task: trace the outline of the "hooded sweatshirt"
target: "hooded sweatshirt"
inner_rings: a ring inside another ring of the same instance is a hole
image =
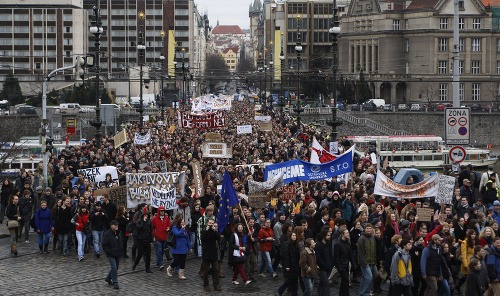
[[[168,234],[168,230],[166,229],[170,229],[170,221],[167,215],[165,214],[162,218],[160,215],[160,211],[165,210],[164,206],[160,206],[156,214],[153,218],[151,222],[152,224],[152,236],[158,241],[162,242],[166,241]]]
[[[409,253],[403,249],[399,249],[394,255],[392,259],[391,268],[391,284],[398,285],[409,286],[413,285],[412,265],[411,258]]]

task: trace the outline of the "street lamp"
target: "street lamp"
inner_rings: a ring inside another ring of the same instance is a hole
[[[281,42],[281,50],[279,58],[280,58],[280,67],[281,71],[280,76],[280,97],[279,101],[280,109],[280,120],[283,125],[284,121],[284,116],[283,112],[284,102],[283,83],[284,62],[285,58],[285,57],[283,49],[283,40]],[[281,38],[283,39],[283,33],[281,33]]]
[[[96,76],[95,79],[96,105],[96,114],[95,121],[91,122],[91,124],[96,130],[95,136],[96,138],[96,144],[97,148],[101,148],[101,131],[102,123],[100,113],[101,110],[100,105],[99,77],[100,73],[100,67],[99,63],[100,57],[100,36],[103,32],[100,14],[99,0],[95,0],[97,1],[93,7],[94,17],[93,25],[89,29],[90,33],[95,36],[95,53],[94,64]]]
[[[336,142],[338,133],[337,128],[338,126],[342,125],[342,121],[337,119],[337,84],[338,62],[338,42],[337,38],[341,31],[339,24],[338,15],[338,10],[336,0],[333,0],[333,8],[332,27],[328,30],[332,37],[332,63],[333,85],[333,90],[332,88],[333,95],[332,120],[326,123],[332,127],[331,140],[332,142]]]
[[[301,121],[300,113],[304,111],[301,107],[300,88],[301,80],[300,82],[301,76],[301,72],[300,74],[301,68],[301,53],[302,49],[301,40],[300,26],[301,16],[297,14],[297,32],[296,34],[297,40],[296,44],[295,49],[297,56],[297,106],[294,110],[297,114],[297,127],[299,132],[301,129],[301,124],[300,119]]]
[[[174,119],[177,115],[177,107],[178,99],[178,95],[176,94],[173,99],[174,109]],[[174,75],[173,79],[174,81],[174,85],[176,84],[175,71],[177,67],[177,61],[174,61],[173,63],[174,71]],[[174,91],[176,87],[175,85],[174,89]]]
[[[141,22],[140,27],[139,37],[139,41],[137,46],[137,50],[139,51],[138,59],[139,57],[140,75],[140,83],[139,81],[140,87],[140,105],[139,109],[140,119],[140,128],[143,128],[144,122],[143,114],[144,110],[143,105],[143,66],[144,52],[146,48],[144,44],[144,29],[143,22],[145,18],[145,13],[143,12],[139,12],[138,17]]]
[[[269,64],[270,82],[270,97],[267,99],[270,105],[269,107],[272,115],[273,107],[273,81],[274,71],[273,67],[274,63],[273,58],[273,43],[274,42],[270,41],[270,59]]]
[[[182,80],[182,90],[181,105],[186,103],[186,83],[185,64],[185,48],[182,48]]]

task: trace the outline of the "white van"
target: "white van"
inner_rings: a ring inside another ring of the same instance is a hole
[[[62,103],[59,108],[61,112],[72,111],[76,111],[78,112],[82,111],[82,107],[77,103]]]

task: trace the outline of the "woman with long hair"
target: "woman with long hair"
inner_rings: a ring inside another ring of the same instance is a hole
[[[297,234],[294,232],[289,232],[287,235],[287,239],[282,248],[282,256],[283,274],[285,279],[285,283],[279,287],[278,292],[279,295],[283,295],[286,289],[289,288],[292,296],[297,296],[299,273],[300,275],[299,262],[300,255],[297,241]]]
[[[118,208],[118,209],[116,217],[116,221],[117,221],[119,226],[118,229],[119,231],[122,235],[123,240],[122,241],[122,250],[123,258],[130,258],[127,254],[128,233],[126,231],[127,226],[130,220],[129,217],[129,213],[130,212],[126,211],[125,206],[121,205]]]
[[[10,197],[9,203],[6,209],[6,214],[8,221],[17,221],[17,227],[10,226],[9,224],[15,224],[15,222],[8,223],[8,228],[11,239],[11,252],[14,256],[18,256],[17,245],[17,236],[19,225],[21,218],[19,207],[19,197],[15,194]]]
[[[5,178],[2,183],[0,197],[0,224],[3,224],[4,214],[8,205],[10,201],[10,199],[13,193],[14,187],[13,183],[7,178]]]
[[[87,226],[89,222],[89,214],[88,209],[86,205],[81,205],[76,215],[72,218],[71,223],[75,225],[75,231],[78,243],[78,258],[79,262],[85,259],[84,254],[85,245],[87,237],[89,227]]]
[[[461,267],[460,271],[463,276],[459,281],[457,286],[457,290],[460,290],[460,288],[466,280],[466,278],[469,272],[469,265],[471,257],[474,255],[474,247],[479,244],[479,240],[475,229],[467,229],[466,236],[465,240],[461,241],[460,245],[461,251]]]
[[[390,248],[391,244],[391,239],[395,234],[399,234],[399,227],[396,215],[394,213],[390,213],[387,218],[386,221],[384,229],[384,239],[385,245],[387,249]]]
[[[185,266],[187,254],[192,250],[192,245],[189,236],[188,230],[186,227],[185,222],[183,218],[182,213],[178,213],[175,217],[173,222],[171,230],[176,239],[175,245],[171,248],[171,252],[174,258],[172,262],[167,268],[167,275],[172,278],[172,272],[174,268],[179,267],[179,279],[185,280]]]
[[[489,249],[492,249],[493,245],[493,242],[496,236],[495,233],[491,227],[487,226],[483,228],[479,235],[479,245],[483,247],[485,247]]]
[[[64,197],[62,200],[61,206],[56,205],[53,211],[55,223],[55,236],[57,233],[59,242],[58,245],[58,249],[59,253],[65,256],[69,255],[68,254],[68,244],[70,239],[69,235],[71,231],[71,219],[72,217],[71,200],[69,197]]]
[[[244,264],[246,260],[247,253],[245,248],[248,246],[247,241],[247,236],[244,232],[243,224],[237,223],[234,227],[234,232],[230,240],[230,244],[233,257],[233,270],[232,283],[238,286],[239,282],[235,280],[237,280],[238,274],[241,276],[246,286],[252,282],[248,278],[244,270]]]
[[[199,219],[203,216],[203,214],[201,210],[201,203],[198,198],[194,204],[194,205],[191,211],[191,220],[192,220],[190,228],[189,227],[190,233],[190,238],[193,245],[193,250],[197,250],[197,255],[200,259],[201,257],[201,249],[200,238],[198,235],[198,223]]]
[[[49,209],[46,201],[42,200],[40,203],[40,207],[35,213],[35,222],[37,230],[38,236],[38,243],[40,251],[40,254],[49,252],[48,247],[50,239],[51,231],[54,231],[54,222],[51,210]]]

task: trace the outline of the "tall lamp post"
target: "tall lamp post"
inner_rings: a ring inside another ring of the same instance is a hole
[[[332,27],[328,30],[332,37],[332,66],[333,82],[333,86],[332,90],[333,94],[332,119],[326,123],[331,126],[332,130],[331,137],[331,142],[336,142],[338,133],[337,128],[338,126],[342,125],[342,121],[337,118],[337,84],[338,62],[338,42],[337,38],[341,31],[339,24],[338,15],[338,10],[336,0],[333,0],[333,10]]]
[[[96,144],[97,148],[101,148],[101,131],[102,123],[100,113],[101,115],[100,101],[99,80],[100,70],[100,66],[99,62],[100,58],[100,36],[103,32],[100,14],[99,0],[96,0],[96,4],[93,6],[94,18],[93,25],[89,29],[90,33],[95,36],[95,53],[94,64],[96,76],[95,81],[96,103],[96,114],[95,121],[91,122],[91,124],[96,130],[95,136],[96,138]]]
[[[139,37],[139,41],[137,47],[138,52],[139,50],[138,60],[139,58],[140,74],[140,80],[139,84],[140,90],[140,105],[139,109],[140,119],[140,128],[143,128],[144,122],[143,114],[144,110],[143,101],[143,66],[144,52],[146,48],[144,44],[144,29],[143,22],[145,18],[145,13],[140,11],[138,16],[141,22],[140,27]]]
[[[182,86],[182,90],[181,105],[186,104],[186,83],[185,64],[185,48],[182,48]]]
[[[283,83],[284,62],[285,58],[285,57],[283,49],[283,40],[281,43],[281,50],[279,58],[280,58],[280,96],[279,100],[280,112],[280,120],[283,125],[284,122],[284,110],[283,112],[284,102]],[[282,34],[281,33],[283,39],[283,32]]]
[[[163,53],[164,48],[164,44],[165,32],[161,30],[160,35],[162,39],[162,51],[160,55],[161,71],[161,84],[160,97],[161,117],[162,121],[165,121],[164,114],[165,100],[164,91],[165,61],[165,57]]]
[[[304,111],[301,107],[301,100],[300,96],[301,88],[300,90],[301,84],[301,50],[302,52],[301,37],[300,26],[301,16],[297,14],[297,31],[296,36],[297,40],[296,44],[295,49],[297,56],[297,106],[294,110],[297,114],[297,127],[299,132],[301,129],[301,118],[300,113]]]
[[[270,83],[270,97],[268,98],[269,106],[272,115],[273,107],[273,85],[274,67],[273,54],[273,43],[271,40],[270,45],[270,59],[269,63]]]

